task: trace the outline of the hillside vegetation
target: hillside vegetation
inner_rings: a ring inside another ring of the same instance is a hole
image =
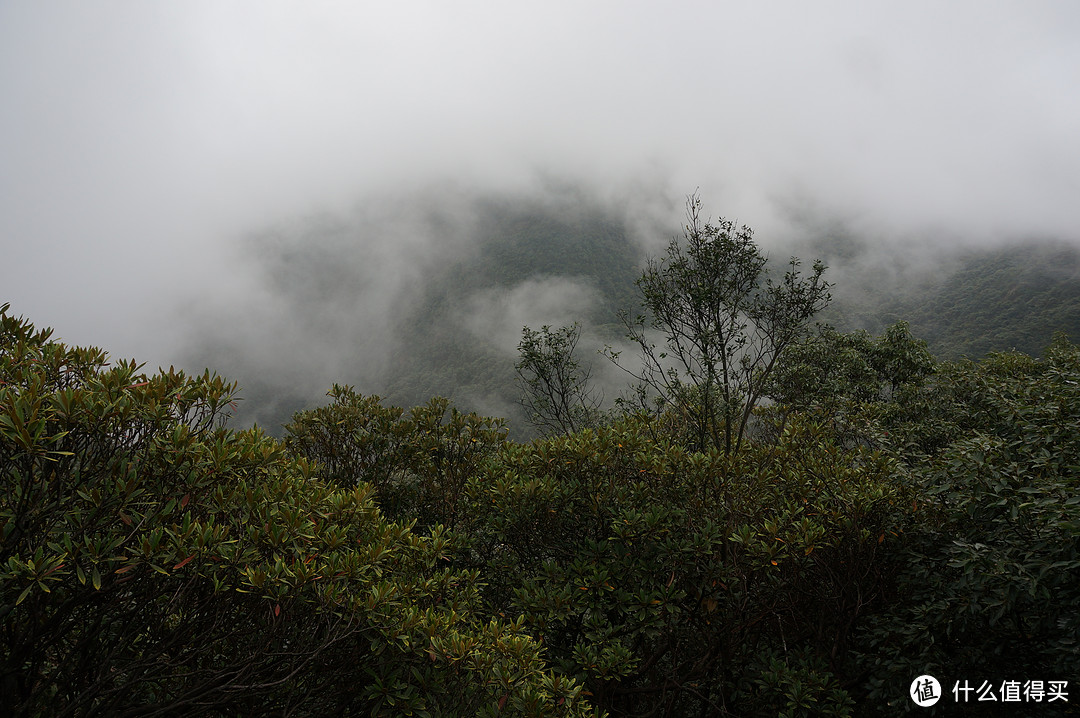
[[[907,317],[937,354],[945,358],[979,358],[993,351],[1017,351],[1038,356],[1054,332],[1063,332],[1073,338],[1080,338],[1080,252],[1075,247],[1048,242],[1006,247],[995,251],[973,252],[964,256],[958,270],[933,292],[921,297],[907,297],[898,302],[894,312]]]
[[[425,399],[409,409],[335,383],[325,404],[294,413],[281,438],[227,426],[237,386],[211,373],[145,372],[93,348],[69,347],[0,306],[0,700],[10,715],[835,716],[907,714],[911,680],[926,673],[938,677],[952,711],[1012,716],[1007,703],[954,703],[949,689],[959,680],[1001,688],[1009,681],[1042,681],[1048,695],[1073,690],[1080,647],[1080,348],[1060,333],[1038,355],[994,352],[977,360],[939,361],[903,321],[874,332],[814,327],[813,318],[830,299],[822,265],[772,270],[744,227],[696,221],[638,276],[640,313],[622,317],[647,362],[618,407],[570,412],[570,424],[542,423],[545,435],[528,442],[510,439],[505,421],[460,409],[448,398]],[[517,367],[528,377],[559,361],[565,377],[583,377],[567,330],[533,332]],[[454,267],[430,291],[454,293],[458,281],[513,283],[533,266],[525,242],[486,277]],[[1041,705],[1042,714],[1067,713],[1073,696]],[[566,379],[524,385],[539,397]],[[621,280],[599,290],[617,303]],[[562,259],[587,250],[566,243]]]
[[[913,249],[907,265],[875,256],[872,246],[839,232],[809,244],[832,267],[845,272],[835,306],[822,317],[843,330],[864,329],[877,333],[898,320],[906,321],[915,333],[926,341],[934,355],[944,359],[981,358],[992,352],[1018,351],[1037,357],[1059,331],[1074,339],[1080,338],[1080,251],[1075,246],[1053,241],[1033,241],[976,249]]]
[[[514,288],[532,280],[566,277],[595,289],[595,305],[580,308],[581,319],[594,323],[615,323],[617,310],[632,305],[641,255],[624,224],[595,207],[565,209],[519,204],[492,203],[483,207],[473,249],[433,273],[424,284],[420,301],[399,326],[401,341],[392,362],[396,369],[388,379],[385,393],[403,404],[419,403],[436,394],[474,402],[486,396],[499,405],[512,407],[517,399],[511,360],[507,361],[506,347],[494,346],[483,333],[468,332],[462,325],[462,310],[476,294]]]

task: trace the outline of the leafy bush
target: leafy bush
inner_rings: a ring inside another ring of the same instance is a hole
[[[506,442],[506,430],[503,421],[458,411],[444,398],[436,398],[407,412],[400,408],[383,406],[379,397],[358,395],[350,386],[334,385],[328,395],[334,400],[330,405],[297,413],[286,427],[286,444],[291,450],[319,463],[331,481],[348,488],[366,482],[377,487],[377,500],[382,510],[394,519],[412,522],[425,529],[440,525],[452,527],[456,524],[461,503],[460,496],[469,477],[478,470],[479,464]]]
[[[930,408],[929,403],[912,402],[912,398],[937,371],[937,367],[924,342],[913,337],[904,322],[898,322],[876,337],[862,331],[843,334],[825,325],[816,334],[786,348],[764,391],[776,403],[758,412],[763,435],[769,436],[773,426],[782,426],[792,411],[811,416],[829,425],[839,441],[846,445],[896,446],[896,437],[886,440],[890,433],[918,434]]]
[[[897,555],[899,593],[892,607],[867,627],[864,660],[871,668],[872,695],[883,703],[899,694],[914,676],[929,672],[946,682],[972,677],[999,683],[1004,679],[1070,680],[1080,664],[1080,435],[1080,349],[1059,336],[1041,361],[1017,354],[990,355],[983,363],[963,362],[945,366],[928,390],[937,409],[935,439],[912,471],[919,495],[908,542]]]
[[[510,445],[484,475],[469,484],[469,546],[485,560],[486,600],[494,613],[520,616],[559,673],[583,680],[597,706],[617,715],[776,715],[776,706],[792,701],[806,715],[847,715],[851,700],[834,675],[843,665],[851,633],[861,615],[880,602],[885,581],[876,558],[884,541],[896,541],[902,490],[890,484],[891,462],[879,453],[838,448],[822,427],[793,421],[778,447],[752,447],[726,459],[719,451],[699,453],[653,439],[635,422],[524,445]],[[763,655],[790,661],[782,676]]]
[[[287,714],[296,715],[584,715],[579,685],[545,670],[538,645],[523,633],[520,622],[480,620],[477,573],[451,569],[445,560],[452,549],[442,528],[423,538],[379,515],[367,483],[340,490],[318,480],[312,464],[257,431],[233,432],[220,426],[233,387],[209,373],[194,377],[172,370],[146,376],[130,361],[110,365],[101,350],[67,347],[6,310],[0,307],[0,700],[11,715]]]
[[[457,459],[468,476],[461,491],[457,482],[432,482],[416,517],[425,522],[424,507],[447,506],[442,515],[454,517],[452,565],[480,572],[482,609],[493,620],[516,620],[543,646],[545,658],[558,675],[583,683],[597,708],[615,715],[701,715],[850,714],[852,699],[838,681],[846,670],[852,632],[863,615],[879,607],[891,581],[881,550],[898,540],[907,498],[891,480],[895,462],[864,447],[841,448],[828,428],[794,416],[775,445],[748,445],[735,455],[693,452],[662,436],[648,420],[627,418],[611,426],[524,444],[476,441],[484,450]],[[335,388],[333,406],[296,415],[289,442],[317,459],[316,446],[324,446],[330,461],[359,456],[340,476],[347,483],[369,476],[373,466],[395,466],[395,480],[380,485],[377,501],[400,512],[402,487],[422,483],[430,422],[381,405],[378,400]],[[474,446],[472,436],[489,423],[453,413],[459,423],[436,444]]]

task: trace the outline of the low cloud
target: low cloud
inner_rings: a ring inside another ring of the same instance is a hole
[[[565,195],[579,193],[618,218],[643,248],[658,253],[681,221],[681,198],[698,188],[709,213],[751,225],[763,247],[776,253],[813,235],[814,226],[840,223],[866,246],[863,258],[836,258],[834,275],[855,277],[884,257],[934,267],[939,250],[1045,237],[1080,245],[1080,93],[1080,6],[1069,3],[881,5],[832,0],[816,3],[499,3],[483,1],[319,4],[82,2],[0,3],[0,216],[2,300],[65,338],[157,364],[210,364],[241,379],[287,365],[305,394],[332,378],[375,386],[400,362],[397,327],[425,297],[423,284],[438,267],[466,262],[476,246],[472,196],[531,197],[569,211]]]
[[[546,325],[556,327],[587,321],[603,303],[600,294],[588,279],[571,277],[536,277],[507,289],[497,288],[489,289],[473,294],[462,308],[461,321],[477,341],[484,342],[505,355],[516,356],[518,344],[521,340],[523,327],[539,328]]]

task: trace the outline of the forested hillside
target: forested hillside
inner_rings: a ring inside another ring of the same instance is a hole
[[[594,305],[583,307],[572,317],[614,343],[626,333],[617,313],[634,308],[636,286],[646,254],[618,218],[598,212],[585,217],[566,217],[556,213],[528,212],[511,205],[489,215],[475,252],[431,277],[424,291],[424,300],[403,323],[393,372],[381,393],[403,405],[416,404],[433,395],[448,396],[475,409],[498,407],[519,429],[523,418],[514,405],[520,393],[514,382],[513,357],[489,338],[462,330],[460,312],[474,293],[493,288],[509,288],[536,277],[585,279],[599,290]],[[868,245],[834,257],[842,266],[853,252],[864,254],[859,269],[865,276],[841,275],[854,286],[838,286],[836,301],[819,318],[844,331],[863,329],[876,333],[902,319],[939,359],[980,358],[991,352],[1015,350],[1038,357],[1057,331],[1080,338],[1080,250],[1054,242],[1034,242],[981,250],[965,250],[947,255],[933,270],[921,268],[918,261],[900,276],[866,258],[873,250]],[[826,259],[832,253],[828,237],[817,248]],[[889,277],[875,282],[877,271]],[[783,256],[787,250],[776,249],[773,256]],[[604,361],[590,356],[583,361]]]
[[[979,358],[993,351],[1015,350],[1035,356],[1041,352],[1054,332],[1064,332],[1073,339],[1080,338],[1080,253],[1075,246],[1047,242],[1005,247],[994,251],[969,252],[961,257],[958,269],[933,291],[899,299],[891,313],[907,317],[915,329],[941,358]]]
[[[523,325],[583,321],[602,335],[617,338],[617,310],[632,306],[635,280],[644,255],[623,213],[582,193],[568,191],[536,197],[462,196],[440,190],[435,194],[365,206],[350,216],[315,216],[258,233],[246,239],[241,251],[252,289],[223,304],[196,304],[197,310],[178,321],[190,337],[183,366],[216,366],[242,383],[239,422],[257,423],[276,435],[295,410],[320,403],[330,381],[345,381],[404,405],[420,404],[432,395],[447,396],[460,405],[510,418],[516,429],[524,429],[512,370]]]
[[[839,328],[878,331],[899,319],[908,322],[916,334],[925,340],[935,355],[942,359],[979,358],[991,352],[1014,350],[1038,356],[1057,331],[1074,338],[1080,337],[1080,251],[1073,245],[1047,240],[999,245],[980,249],[914,246],[908,256],[875,255],[872,244],[839,231],[801,247],[826,258],[826,262],[843,273],[836,304],[823,317]]]
[[[914,709],[909,694],[915,676],[937,676],[949,714],[1015,715],[1007,703],[966,703],[959,686],[1040,702],[1039,715],[1073,714],[1080,649],[1080,348],[1060,335],[1039,359],[1013,352],[953,363],[937,361],[902,322],[881,333],[817,331],[809,323],[831,289],[813,268],[770,283],[753,242],[726,225],[704,225],[698,243],[672,244],[666,261],[650,265],[645,307],[657,332],[714,305],[713,321],[737,323],[718,349],[712,322],[667,337],[669,351],[687,351],[689,373],[652,375],[642,402],[584,418],[589,426],[522,444],[509,439],[505,424],[435,398],[407,410],[336,384],[326,405],[295,413],[282,440],[227,425],[236,386],[213,374],[151,373],[95,349],[69,347],[0,306],[0,701],[12,716],[72,715],[765,716],[903,715]]]

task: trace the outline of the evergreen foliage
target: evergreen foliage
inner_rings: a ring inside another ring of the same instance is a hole
[[[943,366],[911,403],[922,410],[922,419],[897,426],[896,444],[911,465],[910,474],[918,493],[905,546],[898,555],[897,598],[890,611],[876,617],[865,626],[867,664],[873,666],[871,696],[891,692],[904,682],[904,673],[917,665],[934,675],[978,677],[997,684],[1020,675],[1071,678],[1080,662],[1080,435],[1080,349],[1059,334],[1040,360],[1016,353],[993,354],[981,363],[967,361]]]
[[[192,378],[174,370],[146,376],[131,362],[110,363],[99,349],[68,348],[2,306],[0,312],[0,700],[9,716],[178,715],[585,715],[578,684],[545,668],[539,645],[526,635],[520,621],[489,618],[481,611],[478,574],[449,567],[450,541],[444,528],[436,525],[423,537],[381,516],[370,483],[338,489],[318,479],[315,465],[257,431],[235,432],[219,426],[234,387],[209,373]]]
[[[721,283],[706,292],[709,245],[697,256],[675,250],[645,270],[644,295],[678,294],[728,320],[727,338],[767,322],[767,301],[792,310],[757,365],[751,338],[726,355],[747,382],[729,396],[684,383],[664,411],[600,414],[573,353],[578,327],[524,331],[519,369],[526,383],[568,389],[565,411],[548,409],[550,435],[530,442],[511,441],[504,421],[460,410],[444,397],[404,409],[334,384],[326,405],[295,413],[282,440],[226,426],[237,387],[212,373],[145,372],[132,361],[112,361],[101,349],[70,347],[0,306],[0,705],[12,716],[178,715],[653,716],[907,716],[910,680],[927,672],[940,678],[949,704],[953,681],[1069,680],[1070,701],[1040,704],[1039,715],[1076,714],[1080,632],[1080,348],[1060,333],[1040,356],[994,352],[980,360],[939,361],[905,321],[872,332],[805,326],[828,292],[819,269],[769,285],[749,235],[726,224],[698,226],[703,242],[737,251],[748,292]],[[977,715],[1015,715],[1015,705],[946,706]],[[719,396],[737,412],[709,408]]]

